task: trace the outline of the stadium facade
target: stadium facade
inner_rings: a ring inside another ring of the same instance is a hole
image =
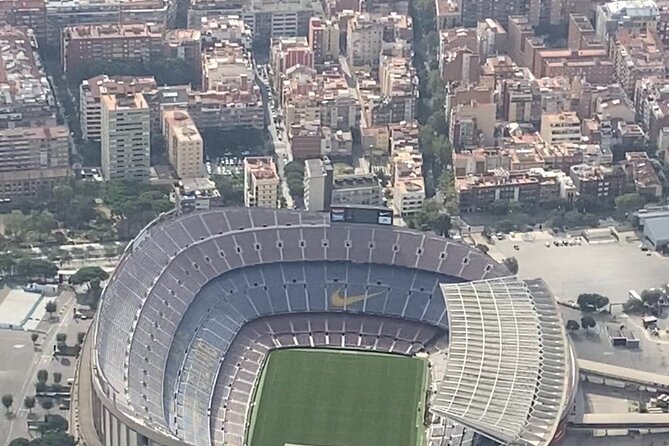
[[[574,358],[553,296],[541,280],[522,281],[482,252],[454,241],[393,226],[332,222],[328,215],[283,210],[232,208],[180,215],[164,215],[152,223],[129,244],[104,291],[92,337],[89,376],[91,388],[91,406],[95,435],[104,446],[211,446],[245,444],[252,395],[266,355],[277,347],[324,347],[367,350],[411,355],[428,350],[435,339],[446,337],[449,345],[443,374],[430,402],[431,412],[466,430],[503,444],[548,446],[557,435],[573,402],[577,377]]]

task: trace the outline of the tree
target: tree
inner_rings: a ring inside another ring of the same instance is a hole
[[[60,384],[62,380],[62,373],[58,372],[54,372],[52,376],[53,376],[53,380],[55,384]]]
[[[21,258],[16,263],[16,273],[27,278],[37,277],[50,278],[54,277],[58,272],[58,267],[52,262],[47,260],[26,258]]]
[[[622,214],[626,214],[630,212],[634,212],[642,208],[646,203],[646,199],[641,195],[637,193],[630,193],[621,195],[615,198],[615,205],[616,211]]]
[[[608,297],[599,294],[593,293],[584,293],[579,295],[577,299],[577,303],[582,311],[587,312],[592,311],[596,311],[604,307],[610,303]]]
[[[660,299],[664,297],[664,293],[658,289],[651,289],[642,291],[641,296],[642,302],[648,306],[653,307],[658,304]]]
[[[2,396],[1,401],[2,399],[2,405],[6,408],[6,412],[8,415],[13,404],[13,396],[10,394],[6,394]]]
[[[48,314],[49,312],[50,317],[52,318],[54,313],[57,311],[57,305],[55,301],[53,300],[49,300],[45,305],[45,309]]]
[[[567,330],[572,331],[576,331],[580,329],[580,324],[575,320],[568,320],[566,326]]]
[[[53,433],[62,432],[66,432],[69,426],[69,424],[65,418],[57,414],[52,415],[47,415],[44,422],[39,425],[39,430],[42,435],[48,432],[55,432]]]
[[[86,283],[90,290],[90,282],[96,279],[100,281],[104,281],[109,278],[109,274],[101,268],[96,266],[91,267],[84,267],[80,269],[70,278],[69,282],[73,285],[80,285]]]
[[[56,336],[57,343],[60,345],[62,345],[66,344],[67,336],[67,334],[63,333],[58,333]]]
[[[517,274],[519,270],[519,266],[518,261],[515,257],[509,257],[504,259],[503,263],[509,270],[513,275]]]
[[[34,440],[29,444],[32,446],[75,446],[76,442],[72,436],[64,432],[46,432],[40,437]]]
[[[8,446],[29,446],[31,441],[25,438],[19,437],[20,438],[16,438],[11,441],[10,441]]]
[[[35,407],[36,403],[35,397],[31,396],[26,396],[23,403],[24,407],[29,410],[29,413],[32,413],[32,409]]]
[[[581,325],[586,331],[590,328],[594,328],[596,326],[596,322],[592,316],[583,316],[581,319]]]
[[[46,369],[42,369],[37,372],[37,378],[38,382],[42,383],[46,383],[48,380],[49,373],[48,372]]]
[[[43,409],[47,411],[47,412],[54,407],[54,403],[53,399],[49,397],[45,397],[40,400],[40,405]]]
[[[79,345],[83,344],[83,343],[85,339],[86,333],[84,332],[78,332],[77,335],[77,342]]]
[[[32,333],[31,335],[31,339],[34,345],[35,344],[36,344],[39,337],[40,336],[36,333]]]

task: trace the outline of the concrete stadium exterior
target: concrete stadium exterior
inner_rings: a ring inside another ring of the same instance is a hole
[[[251,396],[265,357],[273,348],[310,347],[360,349],[411,355],[427,350],[438,339],[448,336],[449,350],[443,379],[430,407],[433,412],[501,444],[546,445],[552,442],[574,398],[576,377],[575,362],[554,299],[541,280],[522,282],[482,252],[448,239],[395,227],[330,222],[327,215],[280,210],[233,208],[181,215],[167,214],[152,223],[130,243],[105,289],[96,321],[82,357],[79,379],[79,436],[87,445],[121,446],[244,445]],[[93,424],[83,420],[89,410]]]

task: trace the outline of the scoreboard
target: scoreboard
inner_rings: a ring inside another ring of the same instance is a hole
[[[330,218],[332,223],[342,222],[351,223],[376,224],[389,226],[393,225],[393,213],[392,209],[379,207],[363,206],[355,206],[333,205],[330,210]]]

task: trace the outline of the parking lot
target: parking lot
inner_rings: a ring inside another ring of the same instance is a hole
[[[639,242],[612,242],[590,243],[583,240],[580,245],[556,247],[553,242],[565,240],[567,236],[555,237],[547,232],[536,231],[528,234],[516,234],[512,237],[508,236],[491,247],[491,255],[505,257],[515,256],[519,263],[519,277],[524,278],[543,278],[560,300],[575,300],[579,294],[589,292],[599,293],[608,297],[612,303],[624,303],[628,296],[628,290],[633,289],[638,291],[659,286],[669,282],[669,257],[663,257],[656,253],[649,255],[639,249]]]

